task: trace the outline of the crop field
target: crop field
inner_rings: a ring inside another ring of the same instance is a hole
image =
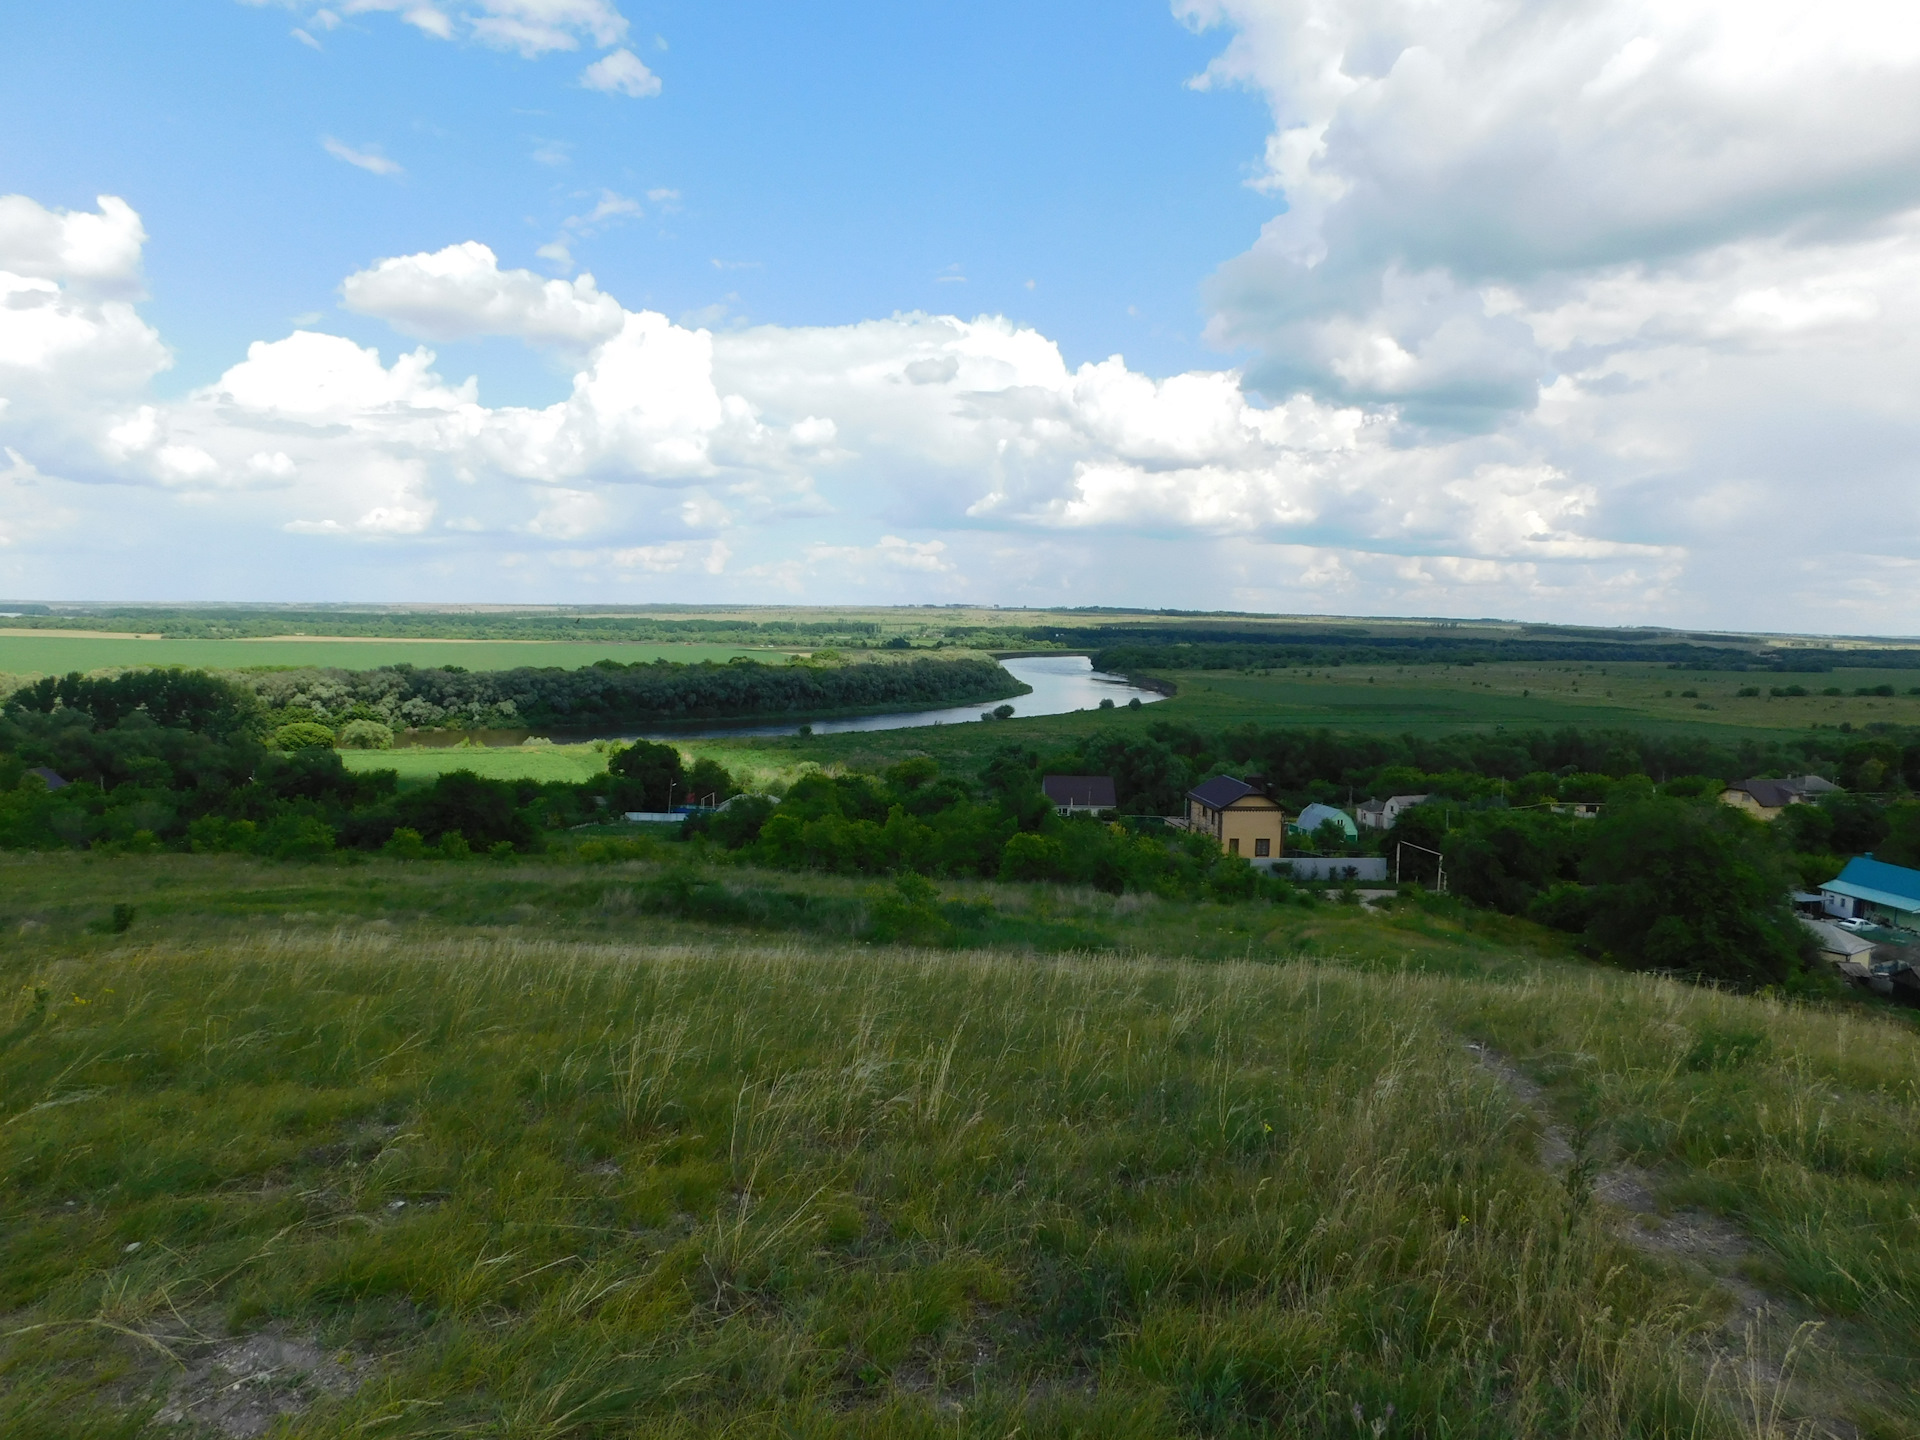
[[[691,877],[645,863],[279,865],[219,857],[62,857],[0,861],[0,1432],[15,1440],[134,1435],[146,1422],[288,1436],[1657,1436],[1920,1435],[1920,1046],[1908,1017],[1859,1002],[1796,1007],[1580,965],[1531,927],[1421,908],[1182,906],[1042,887],[972,886],[957,899],[1005,912],[1006,941],[981,950],[908,950],[857,942],[862,886],[736,870]],[[846,932],[701,922],[644,905],[700,886],[810,888]]]
[[[170,639],[125,637],[95,638],[72,634],[46,636],[0,632],[0,674],[41,675],[148,666],[180,666],[215,669],[266,667],[323,667],[366,670],[403,663],[421,667],[458,665],[469,670],[500,670],[525,666],[579,668],[607,658],[630,664],[665,659],[686,663],[726,660],[742,654],[783,660],[785,653],[724,645],[650,643],[358,638]]]

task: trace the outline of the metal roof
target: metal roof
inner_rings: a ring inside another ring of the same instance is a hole
[[[1860,898],[1873,898],[1858,893],[1861,889],[1887,894],[1899,903],[1899,908],[1920,909],[1920,870],[1878,861],[1869,855],[1852,858],[1834,882],[1823,885],[1822,889],[1844,894],[1856,894]],[[1837,890],[1842,882],[1858,890]]]
[[[1309,833],[1316,831],[1321,824],[1332,821],[1345,833],[1357,836],[1357,827],[1351,817],[1336,807],[1317,802],[1304,808],[1296,819],[1297,827]]]
[[[1211,778],[1188,792],[1189,796],[1214,809],[1221,810],[1246,797],[1257,793],[1253,787],[1234,777],[1222,775]]]

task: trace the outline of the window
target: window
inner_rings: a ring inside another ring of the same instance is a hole
[[[1240,854],[1240,840],[1237,838],[1233,838],[1228,841],[1229,853],[1236,856]]]
[[[1256,857],[1269,857],[1271,853],[1271,841],[1267,838],[1257,838],[1255,842],[1254,853]]]

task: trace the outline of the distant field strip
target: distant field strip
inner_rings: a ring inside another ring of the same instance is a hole
[[[267,666],[308,666],[363,670],[404,663],[423,668],[456,665],[471,670],[500,670],[528,666],[576,669],[606,658],[630,664],[665,659],[686,663],[724,660],[740,655],[777,658],[780,652],[725,645],[589,642],[344,639],[304,637],[246,640],[83,638],[71,634],[44,636],[0,633],[0,674],[39,675],[139,666],[181,666],[227,669]]]

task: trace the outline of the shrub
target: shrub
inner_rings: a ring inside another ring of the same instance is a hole
[[[260,832],[258,847],[261,852],[277,860],[304,860],[321,858],[334,849],[335,833],[325,822],[311,815],[289,814],[276,819]]]
[[[397,828],[381,848],[381,853],[390,857],[411,860],[423,858],[428,853],[420,831],[406,827]]]
[[[390,750],[394,743],[394,733],[391,727],[377,721],[361,719],[349,722],[340,732],[339,743],[342,748],[362,750]]]
[[[290,752],[318,749],[332,750],[335,744],[333,732],[325,726],[311,722],[302,721],[281,726],[273,734],[273,744],[280,750]]]

